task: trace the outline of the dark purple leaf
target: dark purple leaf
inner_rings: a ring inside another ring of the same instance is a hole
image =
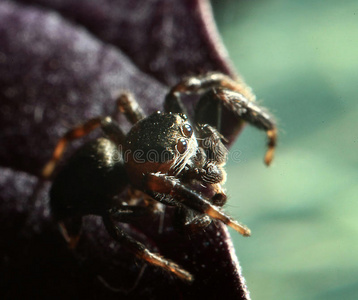
[[[100,217],[85,217],[85,225],[78,248],[73,253],[68,249],[51,216],[48,204],[49,183],[39,181],[38,176],[60,136],[69,128],[91,117],[113,113],[114,99],[120,90],[131,90],[147,113],[161,108],[167,86],[179,80],[181,76],[211,70],[230,72],[224,56],[218,50],[221,46],[216,39],[208,4],[204,1],[134,1],[89,1],[38,1],[20,4],[10,1],[0,2],[0,215],[2,243],[0,247],[0,297],[9,299],[29,297],[48,298],[55,296],[63,298],[104,298],[188,299],[200,297],[238,299],[249,299],[227,229],[220,224],[212,225],[204,232],[190,239],[175,232],[171,224],[171,211],[167,209],[163,230],[159,232],[159,220],[146,220],[135,226],[123,225],[132,235],[150,248],[175,261],[194,274],[196,280],[190,285],[159,269],[144,264],[110,238],[102,226]],[[121,125],[128,129],[128,124],[120,117]]]
[[[227,54],[220,42],[213,21],[210,6],[206,0],[153,0],[149,1],[143,0],[136,1],[106,0],[93,1],[81,0],[22,0],[22,2],[37,4],[56,10],[75,22],[84,26],[102,41],[114,45],[130,57],[139,69],[153,76],[162,82],[173,86],[180,77],[209,70],[216,70],[226,73],[232,72],[227,59]]]

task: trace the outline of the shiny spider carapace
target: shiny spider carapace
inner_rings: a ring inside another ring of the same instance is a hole
[[[110,116],[94,118],[68,131],[59,141],[50,160],[43,170],[43,178],[50,178],[68,143],[87,134],[99,126],[105,135],[86,144],[77,151],[55,177],[50,192],[50,203],[53,216],[59,223],[63,235],[71,247],[75,247],[79,236],[83,216],[91,214],[100,215],[110,235],[140,258],[151,264],[158,266],[188,281],[193,281],[193,276],[174,262],[148,250],[143,244],[133,239],[120,228],[117,223],[122,222],[129,223],[141,218],[144,214],[153,210],[154,204],[134,205],[128,199],[138,191],[149,199],[146,203],[154,202],[175,207],[177,222],[183,227],[194,231],[208,226],[212,220],[218,220],[231,227],[244,236],[250,236],[250,230],[225,214],[222,208],[226,201],[225,191],[222,187],[226,177],[224,167],[227,157],[224,133],[220,133],[220,121],[223,107],[235,118],[231,128],[237,128],[243,121],[265,131],[268,137],[268,149],[265,156],[265,163],[270,165],[276,142],[276,128],[271,116],[254,102],[250,89],[241,82],[236,81],[221,73],[210,73],[202,75],[189,77],[182,80],[170,90],[165,99],[164,111],[145,116],[141,108],[130,94],[124,93],[117,100],[118,111],[123,112],[133,126],[126,135]],[[193,119],[189,121],[186,110],[181,100],[182,94],[199,94],[200,98],[195,108]],[[117,197],[127,190],[130,195],[126,197]]]

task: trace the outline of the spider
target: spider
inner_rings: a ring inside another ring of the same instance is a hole
[[[106,229],[113,239],[121,243],[139,258],[174,274],[183,280],[192,281],[194,276],[174,262],[150,251],[146,246],[132,238],[118,226],[118,222],[130,223],[140,219],[145,214],[154,209],[153,202],[175,207],[177,222],[192,231],[203,229],[210,224],[212,220],[218,220],[231,227],[244,236],[250,236],[250,230],[224,213],[222,207],[226,201],[226,195],[222,186],[225,181],[226,175],[224,168],[228,152],[224,143],[226,138],[219,132],[222,105],[235,117],[234,129],[244,121],[266,132],[268,139],[268,149],[265,156],[265,162],[268,166],[272,159],[277,137],[277,130],[272,117],[253,101],[253,97],[248,87],[224,74],[218,73],[208,73],[183,79],[167,93],[164,103],[164,110],[146,116],[138,104],[130,93],[123,93],[117,100],[117,109],[124,114],[133,126],[126,135],[110,116],[94,118],[70,130],[61,138],[56,146],[52,157],[45,166],[42,173],[44,178],[50,178],[68,143],[87,134],[100,127],[106,136],[89,142],[77,150],[55,177],[50,192],[50,205],[53,216],[59,223],[61,231],[70,248],[74,248],[79,238],[83,216],[92,214],[101,216]],[[200,98],[195,108],[194,119],[190,122],[185,108],[181,99],[183,94],[199,94]],[[140,205],[130,201],[138,191],[147,197],[146,205]],[[127,197],[117,196],[126,191]]]

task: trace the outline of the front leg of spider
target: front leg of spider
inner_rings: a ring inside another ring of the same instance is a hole
[[[205,105],[203,103],[211,101],[220,103],[230,111],[234,113],[238,118],[248,123],[257,128],[266,132],[268,138],[267,151],[265,155],[264,161],[266,165],[270,165],[273,159],[274,151],[277,141],[277,131],[275,123],[271,115],[266,112],[263,108],[259,106],[254,102],[250,101],[240,93],[235,91],[219,87],[221,88],[215,88],[205,93],[200,100],[197,107],[196,112],[197,121],[201,122],[200,117],[205,113],[205,109],[201,109],[201,105]]]
[[[158,201],[168,205],[178,205],[176,206],[184,205],[200,213],[204,213],[212,218],[220,221],[232,228],[244,236],[250,236],[251,233],[249,229],[231,218],[224,213],[217,207],[211,204],[209,199],[207,199],[195,191],[180,183],[175,177],[159,173],[151,173],[146,176],[147,188],[146,192]]]

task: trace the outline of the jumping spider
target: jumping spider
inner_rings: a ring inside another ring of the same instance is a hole
[[[221,207],[226,203],[226,196],[222,186],[225,180],[226,174],[223,167],[227,158],[227,150],[223,143],[226,139],[219,131],[222,105],[234,116],[237,124],[232,124],[233,128],[243,121],[247,122],[258,128],[266,131],[268,138],[268,149],[265,156],[267,166],[271,162],[276,142],[276,127],[270,115],[252,101],[253,97],[248,88],[242,83],[220,73],[209,73],[204,75],[189,77],[181,81],[170,90],[165,99],[164,112],[156,112],[146,117],[141,108],[130,94],[126,93],[120,96],[117,102],[118,110],[124,113],[133,126],[126,136],[117,123],[108,116],[91,119],[81,125],[70,130],[59,140],[52,157],[43,170],[43,178],[50,178],[68,143],[73,140],[86,135],[96,128],[101,127],[106,136],[89,142],[77,151],[54,179],[50,192],[50,203],[53,215],[59,222],[62,233],[70,247],[75,247],[79,236],[83,216],[93,214],[101,216],[108,232],[117,241],[123,244],[137,256],[147,262],[160,267],[187,281],[193,281],[193,276],[174,262],[149,251],[144,245],[127,235],[115,222],[129,223],[139,219],[146,213],[153,209],[153,205],[134,205],[118,196],[130,186],[132,190],[139,191],[151,199],[170,206],[174,206],[177,212],[175,215],[183,226],[195,230],[208,226],[212,219],[218,220],[231,227],[244,236],[250,236],[250,230],[225,214]],[[182,94],[198,94],[202,96],[195,108],[194,120],[189,123],[186,110],[181,100]]]

